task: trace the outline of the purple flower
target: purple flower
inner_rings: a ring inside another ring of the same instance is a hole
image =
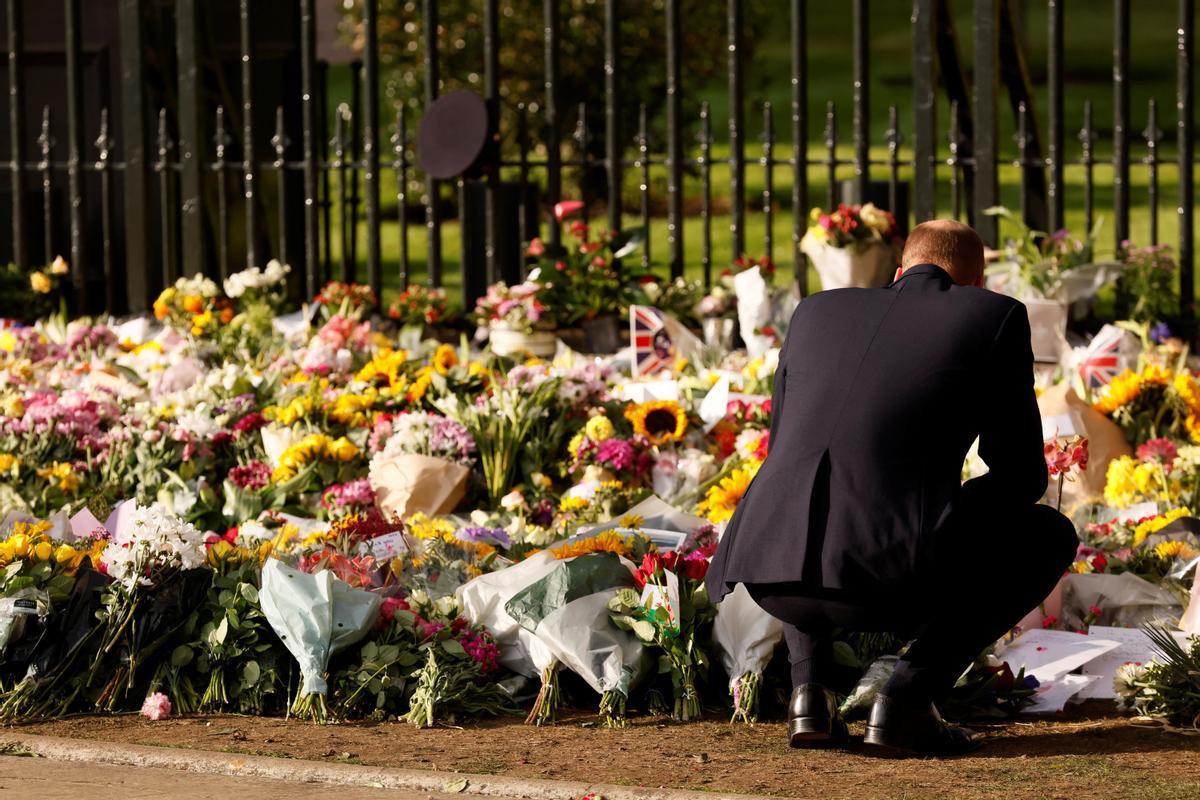
[[[511,546],[511,539],[506,531],[501,528],[469,527],[456,532],[456,537],[463,541],[476,542],[486,542],[500,547],[507,548]]]
[[[1152,327],[1149,333],[1150,339],[1156,343],[1160,344],[1167,340],[1172,335],[1168,325],[1164,322],[1160,322]]]

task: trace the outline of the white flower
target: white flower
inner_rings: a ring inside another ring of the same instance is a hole
[[[168,512],[159,504],[148,506],[135,506],[127,526],[112,538],[104,550],[102,558],[108,574],[117,582],[130,589],[139,583],[153,586],[157,572],[170,568],[193,569],[203,565],[205,557],[203,535],[197,528]]]
[[[511,512],[525,507],[525,499],[523,493],[518,489],[514,489],[507,494],[501,499],[500,504],[503,509]]]
[[[860,210],[860,217],[862,221],[867,227],[880,233],[884,233],[891,227],[888,219],[886,213],[877,207],[872,203],[865,203]]]
[[[1146,668],[1140,664],[1129,662],[1117,668],[1113,681],[1113,688],[1116,695],[1128,704],[1134,699],[1140,689],[1134,683],[1143,679]]]

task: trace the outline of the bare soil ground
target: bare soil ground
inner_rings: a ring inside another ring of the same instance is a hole
[[[511,718],[473,722],[464,726],[418,730],[404,724],[359,722],[320,726],[294,720],[232,716],[198,716],[151,722],[136,716],[80,717],[20,725],[21,732],[106,741],[407,768],[673,788],[835,799],[840,798],[1060,798],[1064,800],[1200,798],[1200,737],[1171,733],[1115,715],[1110,704],[1093,703],[1071,709],[1064,715],[978,728],[986,733],[987,745],[969,757],[947,760],[886,761],[862,755],[853,746],[847,751],[804,751],[788,749],[781,721],[735,727],[718,718],[681,725],[653,717],[635,718],[627,729],[605,730],[587,712],[567,712],[555,727],[533,728]]]

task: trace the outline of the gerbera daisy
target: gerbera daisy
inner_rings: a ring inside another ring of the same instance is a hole
[[[635,434],[643,436],[653,444],[658,445],[680,440],[687,429],[687,416],[677,402],[662,400],[635,404],[626,408],[624,414],[633,426]]]
[[[704,498],[698,505],[698,512],[714,524],[730,519],[736,507],[745,494],[753,478],[757,473],[761,465],[755,461],[736,469],[709,489]]]

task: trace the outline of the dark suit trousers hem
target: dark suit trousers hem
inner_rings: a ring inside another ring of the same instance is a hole
[[[906,638],[914,637],[884,693],[916,702],[935,701],[946,695],[962,672],[991,644],[1008,632],[1019,620],[1047,596],[1075,556],[1078,540],[1072,522],[1049,506],[1039,505],[998,513],[959,513],[936,536],[933,574],[923,598],[906,606],[886,600],[857,604],[842,597],[813,597],[802,583],[746,584],[750,593],[763,609],[783,622],[795,686],[810,682],[829,683],[832,670],[832,636],[836,628],[858,631],[890,630]]]

